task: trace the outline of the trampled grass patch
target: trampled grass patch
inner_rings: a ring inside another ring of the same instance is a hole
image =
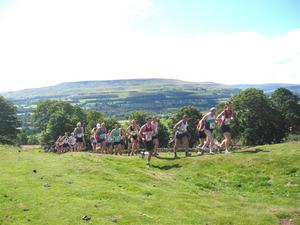
[[[246,149],[227,155],[222,154],[212,155],[196,156],[185,158],[182,154],[180,160],[172,160],[172,153],[164,153],[158,158],[153,158],[152,167],[147,170],[144,160],[138,157],[112,156],[87,153],[70,153],[59,155],[44,152],[39,149],[27,150],[21,150],[15,147],[5,146],[0,146],[0,224],[97,224],[256,224],[278,224],[285,219],[292,219],[292,224],[300,224],[300,144],[295,142],[276,145],[262,146]]]

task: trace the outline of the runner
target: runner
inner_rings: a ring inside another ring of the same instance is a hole
[[[153,116],[152,118],[151,125],[153,126],[154,134],[153,138],[154,146],[154,151],[153,155],[155,156],[159,155],[158,150],[159,145],[158,130],[158,124],[159,124],[158,120],[156,116]]]
[[[96,138],[97,142],[96,149],[97,152],[99,149],[100,153],[104,153],[106,145],[105,141],[106,135],[107,130],[106,129],[105,125],[103,122],[100,126],[99,122],[97,125]]]
[[[69,138],[71,147],[70,151],[73,152],[75,151],[76,145],[76,139],[74,133],[72,132],[70,137]]]
[[[84,130],[82,126],[81,127],[81,122],[78,122],[76,127],[73,132],[75,136],[76,140],[76,145],[75,150],[78,151],[82,151],[84,148]]]
[[[114,128],[111,132],[111,135],[113,139],[113,144],[115,155],[120,154],[118,155],[122,155],[123,151],[122,153],[122,142],[121,144],[122,136],[122,131],[119,126],[118,124],[115,124]]]
[[[63,141],[61,134],[56,141],[55,146],[57,153],[60,154],[62,153],[62,149]]]
[[[230,123],[233,118],[233,111],[231,102],[227,102],[225,105],[224,110],[217,116],[217,120],[220,121],[221,125],[221,129],[223,133],[224,137],[224,139],[221,144],[220,147],[224,147],[222,146],[225,145],[225,153],[230,153],[228,150],[229,147],[231,143],[231,138]]]
[[[92,129],[90,137],[90,142],[92,147],[93,153],[96,153],[96,147],[97,143],[96,134],[97,129],[96,127]]]
[[[151,124],[151,119],[149,116],[147,119],[146,117],[146,122],[141,128],[139,132],[139,134],[141,138],[144,143],[145,147],[145,149],[148,153],[148,157],[146,165],[146,167],[150,168],[150,163],[153,152],[154,147],[153,138],[153,134],[154,132],[153,127]]]
[[[137,151],[139,147],[138,144],[138,135],[140,128],[136,123],[136,121],[132,119],[131,124],[127,129],[126,132],[128,134],[128,138],[130,145],[128,145],[128,155],[133,156],[137,154]]]
[[[109,154],[113,154],[113,139],[111,133],[111,131],[108,131],[106,135],[106,153]]]
[[[127,133],[123,132],[123,131],[120,127],[121,131],[121,142],[120,140],[121,145],[120,152],[121,150],[121,155],[122,155],[127,145],[128,148],[128,146],[126,134]]]
[[[201,151],[201,147],[203,147],[205,143],[206,137],[206,135],[204,131],[205,129],[205,124],[203,120],[201,119],[198,124],[197,129],[199,137],[199,145],[197,146],[197,150],[198,150],[197,154],[203,154],[203,151]]]
[[[205,147],[209,146],[209,152],[210,154],[214,154],[213,150],[212,149],[214,143],[213,130],[215,129],[216,125],[216,108],[212,107],[210,110],[202,119],[205,124],[205,127],[204,132],[206,135],[206,141],[204,145],[202,146],[201,150],[201,154],[203,154]]]
[[[174,158],[178,158],[177,153],[177,149],[179,145],[180,144],[182,144],[184,146],[185,150],[185,156],[191,156],[191,155],[188,151],[189,140],[188,139],[188,129],[187,131],[188,123],[188,116],[186,115],[184,115],[180,121],[174,126],[175,131],[176,129],[175,136],[174,153]]]
[[[70,150],[71,148],[70,140],[69,136],[67,132],[65,132],[64,136],[62,138],[62,147],[61,145],[62,151],[60,152],[66,152]]]

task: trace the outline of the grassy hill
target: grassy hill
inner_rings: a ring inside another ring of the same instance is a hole
[[[276,90],[278,88],[282,88],[280,87],[286,88],[293,92],[299,96],[300,96],[300,85],[295,84],[277,83],[267,83],[265,84],[246,84],[232,85],[232,87],[240,89],[254,88],[259,89],[264,91],[265,93],[270,94]]]
[[[272,93],[277,87],[286,87],[300,96],[300,85],[285,84],[235,85],[225,85],[208,82],[190,82],[172,79],[133,79],[129,80],[86,81],[78,82],[63,83],[53,86],[1,93],[0,94],[11,101],[18,106],[20,114],[31,112],[33,107],[41,100],[52,99],[67,101],[87,109],[97,110],[109,115],[114,115],[121,119],[127,118],[131,111],[141,110],[161,114],[172,113],[178,109],[186,105],[192,105],[200,109],[206,110],[211,107],[216,105],[220,101],[225,101],[233,95],[239,93],[241,89],[244,89],[252,87],[264,90],[267,93]]]
[[[34,150],[22,150],[12,147],[0,146],[0,224],[5,225],[18,224],[53,224],[58,225],[77,224],[236,224],[256,225],[261,224],[300,224],[300,143],[290,143],[245,149],[229,155],[208,155],[186,158],[181,155],[181,159],[174,161],[169,153],[162,154],[161,159],[153,158],[153,165],[150,169],[146,169],[144,160],[140,158],[121,157],[97,155],[88,153],[71,153],[60,155],[45,153],[38,149]],[[91,216],[91,221],[85,221],[81,218],[86,215]]]
[[[168,79],[133,79],[131,80],[92,81],[65,83],[53,86],[12,92],[2,93],[4,97],[10,100],[18,106],[21,113],[30,112],[32,107],[36,105],[38,101],[48,99],[57,99],[67,101],[78,105],[88,109],[98,110],[109,115],[115,115],[121,118],[126,118],[131,111],[141,110],[151,112],[155,112],[159,114],[164,114],[176,111],[177,109],[186,105],[193,105],[199,108],[208,108],[217,104],[220,100],[224,100],[239,92],[239,90],[228,86],[212,83],[199,83]]]

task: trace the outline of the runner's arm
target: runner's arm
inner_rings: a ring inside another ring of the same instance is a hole
[[[224,110],[216,117],[216,120],[222,119],[220,118],[223,116],[225,112]]]
[[[181,125],[182,121],[181,119],[176,125],[175,123],[174,129],[177,130],[180,125]]]
[[[139,133],[140,138],[143,139],[143,135],[144,127],[145,125],[141,127]]]

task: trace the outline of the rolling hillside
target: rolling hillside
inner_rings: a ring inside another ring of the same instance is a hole
[[[300,85],[282,84],[268,84],[252,85],[244,84],[231,86],[207,82],[203,83],[189,82],[171,79],[133,79],[131,80],[86,81],[67,83],[63,83],[53,86],[11,92],[1,93],[0,94],[11,101],[18,106],[20,113],[30,112],[35,105],[41,100],[52,99],[67,101],[71,103],[76,104],[87,109],[97,110],[109,115],[113,115],[119,118],[126,118],[131,111],[141,110],[161,114],[166,114],[171,113],[186,105],[192,105],[200,109],[206,109],[216,105],[220,101],[224,101],[243,89],[252,87],[264,90],[266,93],[270,93],[279,87],[285,87],[296,93],[300,96]]]
[[[159,159],[155,157],[149,170],[145,166],[145,161],[138,157],[100,155],[88,153],[69,153],[62,155],[42,152],[38,149],[32,150],[22,150],[14,147],[0,146],[0,225],[35,225],[46,224],[50,225],[83,224],[174,224],[243,225],[265,225],[269,224],[294,225],[300,224],[300,153],[299,142],[262,146],[242,150],[227,155],[223,154],[198,156],[186,158],[181,154],[179,160],[173,160],[171,153],[163,153]],[[91,219],[84,222],[83,217]]]
[[[127,116],[131,111],[140,110],[155,112],[159,114],[165,114],[173,111],[185,105],[193,105],[198,108],[207,108],[216,105],[220,100],[224,100],[239,92],[239,89],[232,88],[224,85],[212,83],[201,83],[187,82],[178,80],[166,79],[138,79],[134,80],[91,81],[64,83],[54,86],[4,93],[1,94],[20,107],[20,112],[30,111],[38,101],[48,99],[57,99],[67,101],[81,106],[87,109],[91,109],[98,110],[110,115],[114,115],[121,118]]]
[[[276,83],[270,83],[268,84],[248,84],[232,85],[232,87],[240,89],[254,88],[262,90],[267,94],[270,94],[278,88],[282,87],[285,88],[286,88],[297,94],[299,97],[300,95],[300,85],[294,84]]]

